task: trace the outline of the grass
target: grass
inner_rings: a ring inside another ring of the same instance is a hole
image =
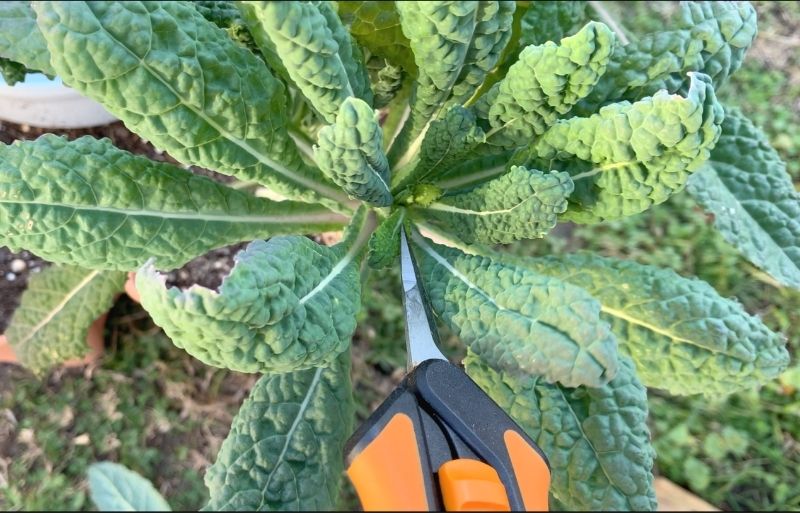
[[[42,383],[23,371],[0,367],[0,509],[90,509],[85,482],[86,467],[94,461],[115,460],[153,480],[175,509],[196,509],[204,504],[207,493],[201,479],[228,430],[231,419],[255,378],[206,367],[176,348],[150,324],[139,308],[123,300],[118,304],[109,324],[111,347],[101,366],[87,371],[55,372]],[[800,292],[774,286],[769,278],[742,259],[714,230],[707,216],[684,193],[640,216],[594,226],[563,226],[554,237],[518,245],[513,250],[535,255],[586,249],[673,269],[685,276],[695,275],[713,284],[722,295],[738,298],[749,312],[760,315],[771,328],[785,334],[793,351],[793,367],[776,382],[724,398],[669,397],[651,390],[651,429],[658,454],[657,471],[691,489],[711,503],[729,509],[774,510],[800,508],[800,367],[796,361],[800,346]],[[796,180],[800,182],[800,132],[797,128],[800,91],[798,36],[800,32],[800,7],[790,2],[757,2],[761,35],[744,66],[719,96],[726,102],[738,105],[767,132]],[[405,364],[404,337],[397,271],[370,275],[353,350],[358,420],[363,420],[388,394],[401,377]],[[641,3],[608,6],[629,26],[660,29],[673,4],[659,1],[648,10]],[[462,345],[443,332],[445,350],[457,357]],[[349,488],[341,505],[352,509],[357,502]]]
[[[15,366],[0,366],[0,473],[4,486],[0,487],[0,510],[69,510],[90,509],[86,483],[86,469],[92,462],[108,460],[119,462],[151,479],[176,510],[200,509],[208,498],[202,479],[205,469],[227,433],[233,415],[255,378],[207,367],[176,348],[149,320],[138,307],[122,299],[115,308],[108,325],[112,344],[100,367],[53,372],[43,382]]]

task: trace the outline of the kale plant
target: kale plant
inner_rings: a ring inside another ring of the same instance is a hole
[[[396,265],[400,230],[408,230],[436,316],[468,346],[467,372],[537,440],[551,461],[553,505],[573,509],[655,509],[645,386],[680,394],[721,395],[773,379],[789,363],[784,338],[706,283],[666,270],[586,253],[530,258],[513,256],[498,244],[544,236],[560,222],[597,223],[641,213],[688,188],[732,245],[781,284],[800,288],[800,199],[775,151],[742,112],[721,106],[715,93],[739,67],[756,34],[756,12],[747,2],[690,2],[682,4],[668,27],[625,44],[605,24],[588,19],[582,2],[314,2],[6,2],[0,5],[0,58],[51,74],[103,105],[135,132],[178,161],[236,177],[234,185],[223,185],[181,167],[136,156],[90,136],[72,140],[52,135],[0,147],[0,242],[70,267],[29,291],[8,335],[23,362],[38,373],[85,350],[77,333],[105,307],[129,271],[134,271],[143,306],[178,346],[208,365],[263,375],[244,404],[206,477],[212,509],[313,509],[334,507],[339,493],[343,445],[354,424],[349,353],[365,272]],[[216,247],[253,239],[219,289],[166,287],[163,274]],[[302,235],[345,229],[337,245],[323,246]],[[251,183],[269,194],[250,194]]]

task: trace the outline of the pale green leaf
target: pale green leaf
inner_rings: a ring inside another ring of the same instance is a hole
[[[702,2],[682,2],[673,29],[646,35],[624,46],[618,46],[612,56],[605,74],[591,93],[577,105],[573,113],[582,116],[593,114],[603,105],[621,100],[635,101],[646,96],[651,96],[664,89],[669,93],[680,92],[689,86],[687,76],[688,72],[700,72],[709,76],[717,90],[741,65],[745,55],[757,33],[756,11],[749,2],[706,1]]]
[[[617,373],[616,342],[607,324],[600,320],[600,305],[584,291],[563,281],[535,273],[520,267],[503,264],[482,256],[465,254],[458,250],[435,244],[414,233],[413,238],[425,288],[435,313],[477,354],[496,368],[515,369],[542,376],[549,382],[557,382],[570,386],[602,386]]]
[[[53,77],[56,73],[50,62],[50,54],[45,40],[36,24],[36,16],[29,1],[2,1],[0,5],[0,57],[23,64],[30,69],[40,71]]]
[[[720,139],[712,152],[708,165],[690,178],[687,189],[707,211],[713,214],[715,226],[727,241],[733,245],[749,260],[785,285],[800,288],[800,196],[786,171],[786,167],[777,152],[772,148],[763,132],[752,124],[738,109],[727,109]]]
[[[208,21],[188,2],[53,1],[36,3],[37,22],[48,44],[54,69],[66,84],[102,104],[132,130],[183,163],[197,165],[265,185],[286,197],[324,203],[335,208],[337,202],[348,202],[346,195],[325,180],[320,171],[305,165],[287,131],[285,89],[259,58],[230,39],[224,31]]]
[[[545,160],[553,160],[553,168],[567,170],[575,183],[575,191],[570,198],[570,207],[564,215],[565,219],[583,223],[590,223],[636,214],[665,201],[674,193],[683,189],[690,175],[706,161],[719,136],[723,113],[708,77],[701,74],[692,74],[690,88],[685,97],[662,91],[634,103],[622,102],[607,106],[589,118],[574,118],[559,121],[544,134],[531,149],[533,155]]]
[[[340,48],[338,53],[347,73],[348,79],[356,97],[363,99],[366,103],[373,105],[373,95],[363,53],[357,42],[344,25],[337,12],[333,2],[325,0],[316,1],[321,14],[326,18],[327,25]]]
[[[430,122],[437,117],[451,95],[458,94],[454,101],[460,101],[470,97],[497,60],[510,35],[513,8],[504,2],[502,7],[491,1],[454,2],[446,1],[405,1],[396,3],[404,34],[409,38],[418,69],[418,76],[412,96],[410,115],[401,132],[392,143],[389,159],[394,167],[401,167],[412,161],[418,150]]]
[[[116,295],[121,292],[127,275],[121,272],[98,271],[66,266],[53,266],[31,276],[26,290],[22,296],[20,305],[14,313],[6,332],[7,338],[20,362],[35,373],[40,374],[55,366],[73,358],[82,358],[88,353],[87,334],[90,325],[110,308]]]
[[[444,197],[420,210],[426,218],[444,225],[465,242],[506,243],[521,239],[542,237],[556,225],[558,215],[567,209],[567,198],[574,188],[568,173],[562,172],[545,173],[520,166],[512,166],[509,172],[482,185],[469,192]]]
[[[721,297],[711,286],[701,280],[684,278],[672,271],[621,260],[599,257],[588,253],[538,259],[510,260],[515,264],[524,266],[535,272],[561,279],[584,289],[600,302],[602,318],[610,323],[620,345],[620,350],[631,356],[644,383],[648,386],[664,389],[674,394],[691,394],[722,395],[764,383],[778,376],[789,362],[784,336],[769,330],[759,318],[748,314],[738,302]]]
[[[391,266],[396,262],[400,252],[400,235],[405,217],[405,210],[401,208],[396,210],[381,223],[372,235],[368,244],[369,249],[368,260],[368,265],[373,269],[383,269]]]
[[[141,297],[141,303],[177,346],[208,365],[243,372],[273,373],[294,371],[327,364],[349,347],[360,305],[360,279],[357,259],[370,234],[363,224],[355,235],[332,247],[321,246],[305,237],[277,237],[266,241],[255,241],[235,257],[235,265],[217,291],[196,285],[184,290],[165,286],[165,277],[156,273],[152,266],[146,266],[137,273],[136,285]]]
[[[465,361],[466,371],[526,432],[548,456],[551,472],[551,494],[567,511],[653,511],[657,507],[652,470],[655,454],[650,442],[650,435],[647,425],[648,408],[646,390],[638,381],[633,365],[627,357],[620,358],[619,373],[607,384],[598,388],[571,388],[545,383],[540,377],[496,371],[471,353]]]
[[[104,462],[91,464],[87,472],[90,496],[98,510],[103,511],[172,511],[167,502],[147,479],[119,464],[111,462]]]
[[[252,196],[166,163],[155,162],[114,147],[108,139],[100,140],[85,136],[73,141],[47,133],[35,141],[18,141],[11,145],[0,145],[0,243],[15,250],[26,249],[48,260],[96,269],[135,270],[152,256],[158,269],[178,267],[211,249],[242,241],[279,234],[303,232],[314,233],[340,227],[346,219],[330,212],[323,207],[288,201],[276,202]]]
[[[383,142],[382,131],[372,108],[365,101],[355,98],[348,98],[342,103],[334,124],[323,127],[318,133],[318,146],[314,146],[314,153],[320,168],[328,177],[351,196],[375,206],[388,206],[392,204],[392,195],[389,188],[389,165],[383,150]]]
[[[210,493],[210,501],[205,509],[227,511],[256,510],[330,510],[336,507],[343,470],[342,451],[352,429],[354,410],[350,377],[350,356],[346,351],[328,368],[315,368],[290,373],[263,376],[256,384],[237,415],[214,463],[205,474],[205,481]]]
[[[586,1],[533,1],[527,9],[521,19],[521,29],[519,42],[520,46],[540,45],[550,41],[556,42],[578,31],[585,22],[585,15]]]
[[[335,13],[326,2],[316,3],[293,1],[275,2],[240,2],[239,6],[255,40],[270,65],[279,70],[283,68],[290,79],[300,90],[312,106],[328,123],[333,123],[343,101],[359,92],[364,93],[366,73],[362,62],[356,63],[347,33]]]
[[[400,66],[412,75],[416,75],[416,65],[408,38],[404,35],[400,25],[400,18],[393,1],[337,1],[338,12],[343,22],[348,26],[353,37],[372,54],[382,57],[391,63]]]
[[[489,138],[489,143],[512,147],[530,143],[556,122],[557,118],[566,113],[582,98],[587,95],[603,74],[614,46],[614,33],[602,23],[590,22],[575,35],[561,40],[559,44],[548,42],[540,46],[531,45],[522,50],[516,63],[511,66],[505,78],[491,89],[476,107],[487,118],[493,129]]]
[[[457,77],[452,90],[452,95],[448,102],[450,104],[462,104],[471,98],[473,94],[481,85],[487,75],[495,66],[511,36],[511,26],[516,5],[514,1],[501,0],[497,1],[478,1],[478,9],[476,13],[476,22],[470,45],[467,51],[461,71]]]

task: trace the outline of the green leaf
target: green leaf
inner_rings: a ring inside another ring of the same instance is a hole
[[[360,306],[360,281],[357,257],[366,243],[370,231],[365,223],[339,245],[331,247],[321,246],[305,237],[277,237],[266,241],[255,241],[235,257],[236,264],[217,291],[196,285],[186,290],[165,286],[165,277],[156,273],[152,266],[146,266],[137,273],[136,285],[141,297],[141,303],[177,346],[208,365],[243,372],[277,373],[299,370],[327,364],[349,347]]]
[[[87,343],[87,333],[90,325],[110,308],[116,295],[122,291],[126,273],[96,271],[74,267],[53,266],[31,276],[18,308],[14,313],[6,332],[6,336],[20,362],[36,374],[41,374],[49,369],[70,359],[84,357],[89,350]]]
[[[400,235],[405,217],[405,209],[399,208],[383,221],[372,235],[368,242],[369,251],[367,263],[373,269],[383,269],[392,266],[396,261],[400,253]]]
[[[549,41],[556,42],[576,32],[585,22],[586,1],[534,1],[527,9],[521,19],[520,46],[541,45]]]
[[[283,70],[319,114],[330,123],[334,122],[340,106],[345,99],[365,91],[366,71],[362,62],[355,62],[349,36],[331,7],[325,1],[318,4],[295,1],[276,2],[239,2],[240,8],[255,40],[267,60],[274,69]],[[371,102],[371,92],[366,100]]]
[[[13,86],[17,83],[24,81],[26,74],[28,70],[25,65],[5,58],[0,57],[0,73],[6,85]]]
[[[591,93],[577,106],[573,113],[582,116],[590,115],[606,104],[622,100],[635,101],[646,96],[651,96],[664,89],[669,93],[678,93],[690,86],[686,78],[690,72],[700,72],[709,76],[717,90],[740,66],[757,33],[756,11],[749,2],[713,2],[682,2],[674,29],[657,32],[615,49],[605,74]]]
[[[496,65],[511,36],[511,26],[516,5],[515,1],[500,0],[498,1],[479,1],[476,13],[476,22],[471,41],[460,72],[453,86],[449,104],[462,104],[468,101],[484,81],[487,75]]]
[[[439,113],[452,94],[457,94],[453,101],[461,101],[471,96],[486,74],[493,67],[510,35],[513,7],[504,2],[501,7],[495,2],[404,1],[396,3],[404,34],[409,38],[419,73],[412,96],[410,117],[393,143],[389,158],[393,166],[399,168],[413,161],[429,124]]]
[[[233,0],[196,0],[191,3],[203,17],[225,31],[229,36],[233,40],[242,46],[249,49],[255,53],[259,53],[259,50],[243,19],[239,10]]]
[[[546,160],[553,159],[555,168],[569,171],[575,184],[575,192],[570,198],[570,207],[562,218],[581,223],[592,223],[636,214],[665,201],[674,193],[683,189],[690,175],[706,161],[719,136],[723,115],[708,76],[692,73],[689,92],[683,97],[662,91],[632,104],[626,102],[610,105],[588,118],[575,118],[559,121],[542,136],[532,148],[532,154]],[[574,159],[580,159],[576,166]]]
[[[51,76],[57,75],[50,62],[50,54],[43,36],[36,24],[36,16],[29,1],[2,1],[0,5],[0,57],[23,64],[28,68],[39,71]]]
[[[765,135],[737,109],[730,109],[726,114],[720,138],[710,157],[709,164],[690,178],[687,189],[707,211],[714,215],[714,224],[728,242],[734,246],[749,260],[783,284],[800,289],[800,197],[779,155],[770,145]]]
[[[480,184],[497,177],[509,171],[515,152],[510,150],[500,153],[491,153],[481,156],[465,157],[466,161],[454,162],[453,166],[433,181],[439,187],[452,192],[463,189],[469,190]],[[527,159],[522,159],[519,163],[524,164]]]
[[[89,490],[92,501],[100,511],[171,511],[170,506],[154,487],[147,479],[119,464],[108,462],[90,464],[88,471]]]
[[[375,206],[388,206],[392,204],[392,195],[389,188],[389,165],[383,150],[383,142],[382,131],[372,108],[365,101],[355,98],[348,98],[342,103],[334,124],[323,127],[318,133],[318,146],[314,146],[314,153],[321,169],[329,178],[353,197]]]
[[[506,243],[521,239],[542,237],[556,225],[558,215],[567,209],[567,198],[574,188],[568,173],[560,172],[545,173],[520,166],[512,166],[509,172],[482,185],[469,192],[444,197],[420,210],[426,218],[443,224],[465,242]]]
[[[337,13],[334,2],[325,0],[317,0],[317,4],[321,14],[325,17],[328,26],[339,47],[339,56],[342,61],[355,96],[372,105],[373,97],[364,55],[358,43],[351,35]]]
[[[402,169],[396,169],[392,177],[394,185],[393,189],[398,191],[404,188],[421,182],[430,181],[447,172],[466,158],[481,144],[485,142],[485,136],[483,130],[477,126],[474,112],[456,104],[448,110],[443,118],[433,121],[422,142],[418,161]]]
[[[336,508],[343,468],[342,450],[352,428],[354,409],[350,379],[350,356],[346,351],[328,368],[317,368],[285,374],[263,376],[256,384],[234,420],[229,435],[223,443],[216,461],[206,473],[205,481],[210,493],[210,501],[205,510],[330,510]]]
[[[403,85],[403,81],[405,74],[401,67],[392,65],[388,61],[381,57],[373,57],[367,64],[370,75],[371,86],[374,93],[373,105],[377,110],[387,106],[396,97]]]
[[[489,142],[506,147],[512,147],[530,143],[555,123],[559,116],[568,112],[582,98],[587,95],[603,74],[614,46],[614,33],[602,23],[591,22],[575,35],[561,40],[559,44],[548,42],[540,46],[528,46],[520,53],[519,60],[511,66],[505,78],[493,87],[476,107],[488,120],[493,129]]]
[[[259,58],[230,39],[224,31],[205,19],[189,2],[105,2],[36,2],[37,21],[50,49],[53,67],[66,84],[102,104],[132,130],[183,163],[197,165],[263,184],[286,197],[324,203],[336,209],[336,202],[348,203],[346,195],[325,180],[319,171],[304,164],[287,131],[285,88],[269,71]]]
[[[644,383],[648,386],[664,389],[673,394],[688,394],[725,395],[740,389],[756,386],[777,377],[789,362],[784,337],[769,330],[759,318],[748,314],[738,302],[721,297],[710,285],[698,279],[687,279],[670,270],[585,253],[565,256],[536,259],[516,259],[511,261],[535,272],[561,279],[584,289],[600,302],[603,319],[611,324],[613,332],[617,335],[621,350],[631,356]]]
[[[551,469],[551,495],[569,511],[655,510],[657,505],[653,484],[652,468],[655,454],[650,444],[650,435],[647,425],[648,408],[646,390],[639,382],[629,358],[621,358],[618,374],[607,384],[598,388],[569,388],[543,382],[540,377],[496,371],[471,353],[465,361],[466,371],[526,432],[547,455]]]
[[[312,233],[340,227],[346,218],[327,211],[324,207],[292,202],[276,202],[251,196],[169,164],[151,161],[114,147],[108,139],[99,140],[86,136],[73,141],[47,133],[35,141],[16,142],[11,145],[0,145],[0,243],[16,250],[24,248],[48,260],[95,269],[134,270],[153,256],[159,269],[178,267],[211,249],[242,241],[284,233],[303,232]]]
[[[534,273],[522,268],[503,264],[482,256],[465,254],[458,250],[435,244],[414,233],[414,239],[423,281],[434,312],[477,354],[491,365],[503,369],[515,369],[542,376],[549,382],[559,382],[568,386],[603,386],[617,373],[616,342],[606,323],[599,319],[600,305],[584,291],[563,281]]]
[[[400,18],[395,6],[395,2],[389,1],[337,1],[338,12],[344,24],[349,26],[350,33],[364,48],[368,49],[370,53],[384,58],[391,63],[400,66],[410,74],[416,75],[417,69],[408,38],[404,35],[400,25]]]

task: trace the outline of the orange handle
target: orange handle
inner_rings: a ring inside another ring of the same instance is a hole
[[[521,435],[512,429],[505,431],[503,437],[508,451],[515,477],[521,493],[526,511],[549,511],[549,491],[551,475],[548,465],[539,453],[525,441]]]
[[[425,486],[421,460],[413,423],[410,417],[402,413],[398,413],[387,423],[380,432],[352,461],[346,472],[354,487],[365,511],[428,511],[432,509],[425,492]]]

